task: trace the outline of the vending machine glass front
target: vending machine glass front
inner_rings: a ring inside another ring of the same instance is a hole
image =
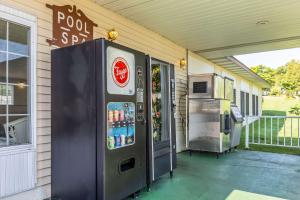
[[[169,118],[168,113],[170,112],[168,108],[169,108],[168,93],[169,92],[168,87],[168,79],[169,81],[168,68],[170,66],[163,64],[152,64],[152,125],[153,139],[154,143],[169,140],[170,136],[169,135],[168,126]]]
[[[110,150],[124,147],[135,144],[135,104],[131,102],[109,102],[107,105],[107,146]]]

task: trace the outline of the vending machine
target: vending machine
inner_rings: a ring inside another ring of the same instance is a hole
[[[171,177],[173,176],[173,171],[176,167],[176,141],[175,118],[176,105],[175,92],[175,82],[174,65],[168,63],[154,58],[148,57],[148,65],[147,69],[148,73],[148,122],[148,144],[149,148],[148,153],[148,186],[159,177],[169,172]]]
[[[147,106],[146,97],[146,58],[145,54],[102,39],[98,39],[77,45],[53,50],[51,54],[52,66],[51,107],[52,125],[52,146],[51,191],[53,199],[70,200],[117,200],[122,199],[145,187],[147,183],[147,139],[146,110]]]

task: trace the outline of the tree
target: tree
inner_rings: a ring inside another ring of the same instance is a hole
[[[250,69],[257,74],[267,81],[271,86],[274,86],[275,82],[275,78],[276,70],[273,69],[269,67],[263,65],[259,65],[257,66],[251,67]]]
[[[292,97],[296,95],[300,89],[300,62],[295,60],[291,60],[291,61],[287,63],[284,67],[279,68],[277,75],[279,78],[279,80],[278,80],[281,86],[285,92],[287,96]]]
[[[284,94],[288,97],[294,97],[294,96],[299,94],[300,90],[300,61],[294,60],[292,60],[287,63],[286,64],[275,69],[262,65],[251,67],[251,70],[256,73],[268,82],[270,83],[271,87],[270,94],[273,95],[279,95]]]

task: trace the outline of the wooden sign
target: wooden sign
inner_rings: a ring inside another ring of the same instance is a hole
[[[63,47],[81,43],[93,39],[93,30],[94,26],[98,27],[94,22],[87,17],[80,9],[77,9],[75,5],[73,7],[69,5],[61,6],[52,5],[46,4],[46,8],[47,7],[53,10],[53,39],[47,39],[48,45],[54,45],[59,47]]]

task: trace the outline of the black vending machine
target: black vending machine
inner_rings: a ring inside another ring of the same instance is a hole
[[[147,107],[146,96],[146,58],[145,54],[102,39],[98,39],[78,45],[53,50],[51,55],[52,65],[52,97],[51,101],[52,111],[52,172],[51,191],[53,199],[70,200],[117,200],[122,199],[145,187],[147,183],[147,129],[146,120],[147,114],[145,108]]]
[[[173,176],[173,171],[176,167],[176,146],[175,113],[176,109],[175,88],[175,80],[174,65],[148,56],[147,59],[147,67],[148,101],[148,145],[149,147],[148,152],[149,156],[148,163],[148,186],[150,186],[152,182],[156,180],[161,176],[169,172],[171,177]]]

